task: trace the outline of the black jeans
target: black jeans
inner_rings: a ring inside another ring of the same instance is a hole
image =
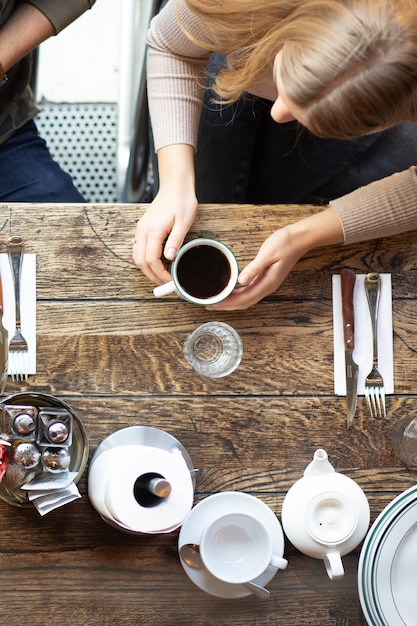
[[[86,202],[81,194],[75,187],[70,175],[62,170],[58,163],[54,161],[43,138],[41,138],[34,122],[29,121],[0,146],[0,200],[11,202]]]

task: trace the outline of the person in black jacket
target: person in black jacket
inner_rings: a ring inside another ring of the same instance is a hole
[[[34,50],[45,40],[57,34],[93,5],[96,0],[0,0],[0,201],[17,202],[83,202],[84,198],[75,187],[71,178],[52,158],[45,142],[38,133],[34,120],[38,112],[30,86]]]

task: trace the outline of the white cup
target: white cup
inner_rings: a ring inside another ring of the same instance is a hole
[[[271,565],[285,570],[288,560],[273,554],[272,538],[267,528],[256,518],[250,515],[242,513],[232,513],[221,516],[206,526],[202,534],[200,542],[200,553],[206,569],[216,578],[227,583],[240,584],[254,580],[259,576]]]
[[[172,280],[153,289],[153,293],[157,298],[175,292],[185,300],[195,304],[206,305],[218,303],[228,297],[235,288],[238,277],[238,266],[235,256],[227,246],[221,242],[214,239],[200,238],[190,241],[181,247],[171,264],[171,270]]]

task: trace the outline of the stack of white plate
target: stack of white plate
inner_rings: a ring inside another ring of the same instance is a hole
[[[368,532],[361,551],[358,569],[358,583],[361,606],[369,626],[417,626],[417,485],[397,496],[379,515]]]

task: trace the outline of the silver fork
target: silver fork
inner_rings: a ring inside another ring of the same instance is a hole
[[[383,378],[378,370],[378,339],[377,332],[378,316],[381,282],[381,276],[377,273],[368,273],[365,278],[364,284],[370,312],[373,338],[373,362],[372,369],[365,380],[365,394],[371,417],[386,417],[385,394]]]
[[[9,367],[12,380],[22,381],[27,380],[28,374],[28,345],[26,340],[23,336],[21,330],[20,293],[21,273],[24,251],[24,243],[22,238],[18,236],[11,236],[7,242],[8,257],[12,271],[15,297],[15,333],[9,342]]]

